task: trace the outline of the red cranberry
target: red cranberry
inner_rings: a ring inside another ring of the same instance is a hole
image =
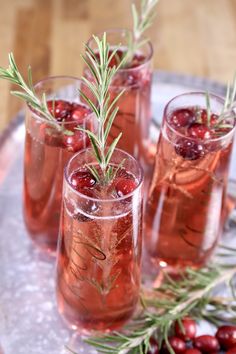
[[[47,102],[47,105],[50,112],[58,121],[62,121],[62,119],[66,118],[67,115],[70,114],[70,113],[72,106],[69,102],[62,100],[54,100],[56,101],[51,100]]]
[[[138,66],[144,62],[145,60],[145,56],[140,54],[135,54],[135,55],[132,60],[131,64],[129,66],[130,68],[134,68]]]
[[[93,175],[88,171],[83,171],[79,170],[74,172],[73,173],[70,177],[70,181],[72,186],[77,190],[80,190],[86,188],[91,188],[95,185],[96,181]]]
[[[83,132],[78,130],[72,131],[73,135],[69,135],[65,134],[63,137],[63,143],[65,147],[66,147],[68,151],[75,152],[79,151],[89,145],[89,139],[87,135]]]
[[[188,126],[194,122],[196,118],[193,111],[189,109],[178,109],[173,112],[171,117],[170,120],[171,125],[178,128]]]
[[[168,338],[171,348],[173,349],[176,354],[180,354],[185,352],[186,348],[186,346],[185,342],[181,339],[177,337],[173,336],[173,337]],[[164,343],[162,350],[165,354],[169,353],[169,351],[166,343]]]
[[[71,117],[70,115],[71,120],[76,121],[76,122],[78,125],[82,125],[85,121],[86,116],[92,112],[86,107],[81,105],[79,105],[74,103],[73,106],[73,110],[71,112]]]
[[[187,318],[183,318],[182,321],[183,331],[182,329],[178,322],[175,323],[175,332],[176,336],[177,336],[185,341],[188,341],[193,339],[194,337],[195,339],[197,329],[195,321],[189,317],[185,317]]]
[[[236,354],[236,346],[235,346],[231,348],[225,353],[228,354]]]
[[[208,125],[208,119],[207,112],[204,108],[204,110],[202,110],[201,117],[202,122],[204,125]],[[218,115],[212,113],[210,117],[210,126],[211,126],[216,124],[219,117],[218,116]]]
[[[203,335],[196,337],[194,340],[194,346],[201,351],[205,353],[209,353],[216,352],[220,349],[220,346],[218,341],[214,336],[208,335]]]
[[[219,328],[216,333],[216,337],[218,340],[222,348],[227,349],[236,346],[236,326],[225,325],[220,327]]]
[[[188,131],[189,136],[198,139],[203,139],[201,140],[208,139],[211,137],[211,132],[209,128],[205,125],[198,123],[193,123],[193,124],[189,126]]]
[[[204,154],[204,149],[203,145],[193,140],[185,138],[180,138],[177,142],[175,148],[176,153],[184,158],[184,159],[189,160],[195,160],[203,156]]]
[[[116,191],[118,196],[121,197],[122,197],[130,193],[135,189],[136,185],[135,181],[131,179],[120,178],[116,183],[115,186]]]
[[[191,349],[187,349],[184,353],[185,354],[201,354],[201,350],[200,352],[199,350],[194,348],[189,348]]]
[[[159,349],[157,341],[152,337],[151,336],[149,343],[150,341],[150,347],[147,353],[148,354],[159,354]]]

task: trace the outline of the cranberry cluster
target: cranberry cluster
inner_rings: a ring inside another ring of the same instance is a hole
[[[84,194],[92,197],[92,191],[96,188],[98,183],[94,177],[89,170],[85,169],[79,169],[81,170],[74,171],[70,177],[70,183],[74,189]],[[132,175],[128,173],[124,170],[122,173],[118,173],[114,181],[112,181],[112,188],[116,193],[116,197],[122,197],[132,192],[136,187],[136,182],[132,176]]]
[[[54,100],[56,101],[49,100],[47,103],[48,108],[51,114],[56,118],[58,122],[60,122],[64,121],[65,123],[70,122],[74,122],[79,125],[82,125],[86,116],[91,113],[90,109],[80,104],[73,102],[71,103],[67,101],[63,100]]]
[[[145,82],[149,82],[150,78],[147,76],[144,80],[144,76],[141,70],[133,70],[128,72],[124,71],[120,71],[115,77],[113,83],[116,86],[129,86],[140,87],[141,81],[143,86],[145,84]],[[145,56],[141,54],[137,53],[136,53],[132,59],[131,63],[129,65],[126,69],[134,69],[139,66],[145,62]],[[109,67],[118,66],[123,57],[125,53],[122,49],[117,50],[115,57],[114,55],[109,63]],[[112,51],[110,51],[110,56],[112,53]]]
[[[173,350],[177,354],[196,354],[207,353],[216,354],[223,350],[227,354],[236,354],[236,326],[224,325],[218,328],[215,336],[210,335],[206,335],[196,336],[197,329],[196,322],[189,317],[185,317],[182,321],[182,328],[176,321],[174,328],[175,335],[169,338],[169,342]],[[159,349],[157,341],[152,337],[150,341],[151,346],[147,354],[168,354],[169,352],[166,344],[163,345],[161,349]]]
[[[175,145],[175,149],[176,153],[182,157],[187,160],[195,160],[200,158],[204,156],[206,152],[206,144],[209,139],[216,137],[216,130],[215,128],[218,118],[217,114],[211,114],[209,125],[208,122],[207,111],[203,109],[197,111],[195,108],[181,108],[183,109],[178,109],[172,112],[171,116],[169,117],[169,121],[170,125],[178,131],[182,135],[185,137],[178,138]]]
[[[74,102],[73,103],[63,100],[57,100],[53,101],[51,100],[47,102],[48,108],[51,114],[55,117],[57,121],[64,124],[65,134],[58,134],[58,131],[50,127],[50,125],[46,123],[40,125],[40,135],[42,140],[48,145],[58,147],[65,148],[69,151],[76,152],[84,148],[89,145],[89,139],[87,135],[83,132],[76,129],[76,127],[81,126],[88,129],[92,129],[92,121],[86,121],[86,117],[91,113],[91,110],[85,106]]]

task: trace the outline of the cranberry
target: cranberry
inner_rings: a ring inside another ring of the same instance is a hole
[[[73,109],[70,116],[71,120],[76,121],[76,122],[78,125],[82,125],[84,123],[85,119],[86,116],[92,112],[86,107],[81,105],[79,105],[74,103],[73,105]]]
[[[204,108],[204,110],[202,110],[201,117],[202,122],[204,125],[208,125],[208,119],[207,112]],[[211,126],[216,124],[219,117],[218,116],[218,115],[212,113],[210,117],[210,124]]]
[[[84,148],[89,145],[89,139],[87,135],[83,132],[78,130],[76,130],[70,133],[73,133],[69,135],[65,134],[64,134],[63,138],[63,142],[64,146],[69,150],[67,151],[76,152]]]
[[[220,327],[219,328],[217,331],[216,336],[222,348],[227,349],[236,346],[236,326],[225,325]]]
[[[178,128],[188,126],[194,122],[196,118],[193,111],[189,109],[186,109],[182,108],[184,109],[179,109],[174,111],[171,116],[170,121],[171,125]]]
[[[185,138],[180,138],[177,142],[175,148],[176,153],[184,158],[184,159],[189,160],[195,160],[203,156],[204,154],[204,149],[203,145],[193,140]]]
[[[70,181],[72,186],[77,190],[80,190],[86,188],[91,188],[95,185],[96,181],[94,177],[89,171],[83,170],[79,170],[74,172],[73,173],[70,177]]]
[[[191,349],[187,349],[184,353],[185,354],[201,354],[201,350],[200,352],[199,350],[194,348],[189,348]]]
[[[122,178],[121,177],[115,185],[115,188],[118,196],[121,197],[122,197],[130,193],[135,189],[136,185],[135,181],[131,179]]]
[[[236,346],[235,346],[231,348],[225,353],[228,354],[236,354]]]
[[[47,105],[50,112],[58,121],[62,121],[62,119],[66,118],[68,114],[70,114],[72,106],[69,102],[62,100],[54,100],[56,101],[51,100],[47,102]]]
[[[205,353],[211,353],[216,351],[217,352],[220,348],[219,342],[218,341],[214,336],[208,335],[203,335],[196,337],[194,340],[194,346],[201,351]]]
[[[147,354],[157,354],[159,353],[159,349],[157,341],[152,337],[151,336],[149,343],[150,341],[150,346],[148,351]]]
[[[141,54],[135,54],[130,65],[129,64],[129,68],[134,68],[142,64],[145,60],[145,56]]]
[[[190,317],[186,317],[182,319],[182,321],[183,331],[182,329],[178,322],[175,323],[175,332],[176,336],[186,341],[193,340],[191,339],[195,338],[197,329],[196,326],[196,322],[192,319]]]
[[[193,123],[193,124],[189,126],[188,131],[189,136],[191,136],[191,137],[204,140],[205,139],[209,139],[211,136],[211,132],[209,128],[205,125],[198,123]]]
[[[174,351],[177,354],[181,353],[180,354],[185,352],[186,348],[186,346],[185,342],[181,339],[173,336],[168,339],[171,347]],[[162,349],[164,353],[169,353],[168,347],[167,346],[165,342]]]

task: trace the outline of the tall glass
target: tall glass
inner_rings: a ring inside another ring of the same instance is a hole
[[[125,92],[118,102],[119,110],[110,132],[109,143],[111,143],[120,132],[123,132],[123,136],[118,145],[119,148],[127,152],[139,160],[145,168],[149,157],[149,132],[151,117],[151,95],[152,73],[152,62],[153,50],[151,42],[147,42],[146,44],[139,48],[129,66],[120,69],[115,76],[109,91],[112,99],[116,97],[125,88]],[[121,57],[127,50],[128,44],[132,34],[130,31],[123,29],[111,29],[106,31],[107,36],[107,40],[112,49],[119,47],[118,56]],[[96,46],[93,36],[88,42],[88,46],[96,51]],[[91,73],[85,69],[85,76],[91,79]],[[115,59],[112,63],[117,64]],[[99,33],[98,37],[103,36]]]
[[[149,257],[155,265],[163,267],[181,267],[192,266],[199,267],[205,264],[215,247],[222,229],[224,218],[222,211],[224,208],[229,166],[235,129],[234,113],[224,122],[229,128],[217,128],[217,119],[223,108],[223,99],[214,95],[210,95],[211,108],[212,114],[208,119],[206,109],[206,97],[204,93],[187,93],[176,97],[169,102],[165,108],[161,132],[157,148],[153,178],[151,182],[147,203],[145,225],[146,245]],[[205,122],[210,118],[209,126]]]
[[[65,170],[63,198],[61,218],[60,235],[58,246],[57,273],[57,295],[59,311],[67,322],[73,327],[84,331],[113,329],[121,326],[132,316],[139,298],[140,276],[140,264],[142,237],[142,192],[143,174],[140,165],[132,156],[118,149],[113,154],[110,165],[116,167],[124,160],[123,167],[109,186],[101,186],[90,190],[86,189],[81,192],[75,189],[71,183],[71,176],[86,165],[97,165],[90,148],[75,155],[69,162]],[[115,184],[124,180],[129,182],[131,177],[136,181],[134,190],[126,195],[120,196],[113,194]]]
[[[59,220],[61,204],[63,174],[63,170],[65,165],[73,154],[89,145],[88,137],[83,133],[74,129],[78,125],[85,127],[89,129],[93,129],[94,115],[80,102],[78,90],[81,85],[81,81],[72,77],[51,77],[37,83],[35,87],[35,92],[41,99],[44,92],[48,101],[48,105],[57,119],[57,123],[49,121],[44,118],[37,112],[28,105],[26,115],[25,159],[24,160],[24,218],[27,229],[33,241],[42,248],[53,252],[56,248],[59,228]]]

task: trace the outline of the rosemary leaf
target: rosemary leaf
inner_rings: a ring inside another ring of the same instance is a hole
[[[101,171],[102,175],[93,167],[93,172],[102,184],[109,184],[114,175],[113,170],[109,164],[113,153],[122,134],[121,132],[118,137],[114,139],[110,146],[107,146],[107,140],[112,124],[119,109],[115,106],[124,91],[122,91],[111,103],[109,92],[109,88],[114,77],[119,68],[122,64],[122,60],[117,66],[109,67],[110,62],[117,52],[118,48],[112,51],[106,39],[106,33],[105,33],[100,41],[98,37],[93,36],[97,49],[95,52],[91,47],[85,46],[85,54],[82,58],[86,64],[91,75],[90,79],[83,77],[83,81],[94,97],[94,101],[87,96],[87,94],[80,89],[80,94],[84,99],[95,114],[97,119],[98,127],[96,134],[83,128],[77,128],[88,134],[92,145],[93,151]]]

